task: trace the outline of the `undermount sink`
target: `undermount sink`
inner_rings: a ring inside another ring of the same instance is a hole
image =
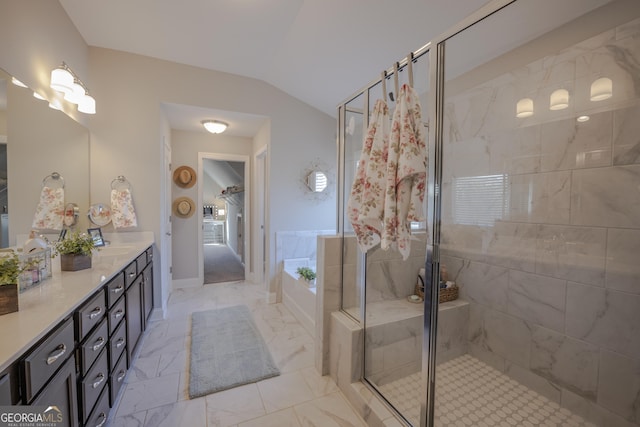
[[[97,256],[115,256],[124,255],[130,252],[133,248],[130,246],[105,246],[98,248]]]

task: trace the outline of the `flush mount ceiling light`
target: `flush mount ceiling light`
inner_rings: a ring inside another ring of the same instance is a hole
[[[94,98],[90,96],[86,87],[83,83],[63,61],[61,66],[51,71],[51,76],[50,87],[56,91],[64,93],[64,100],[78,105],[78,111],[87,114],[96,114],[96,103]]]
[[[603,77],[596,80],[591,84],[590,97],[591,101],[598,101],[605,100],[612,97],[612,80],[605,77]]]
[[[224,132],[228,126],[228,124],[224,122],[215,120],[205,120],[201,122],[207,131],[214,134],[218,134]]]
[[[569,92],[565,89],[558,89],[551,94],[550,99],[550,110],[561,110],[567,108],[569,105]]]
[[[518,118],[524,118],[532,116],[534,113],[533,104],[533,100],[529,98],[524,98],[517,102],[516,111],[517,109],[516,116]]]
[[[577,117],[576,121],[583,123],[589,120],[590,118],[590,117],[586,115],[584,115]]]

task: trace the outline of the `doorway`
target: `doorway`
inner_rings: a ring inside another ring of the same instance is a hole
[[[199,195],[203,212],[200,234],[201,274],[203,284],[209,284],[240,281],[244,281],[247,276],[248,263],[247,238],[248,208],[247,204],[248,184],[248,169],[246,156],[224,155],[201,153],[200,166],[202,179],[200,183]]]

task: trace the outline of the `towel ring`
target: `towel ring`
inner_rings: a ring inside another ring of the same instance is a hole
[[[56,188],[60,188],[64,189],[65,185],[65,182],[63,177],[57,172],[52,172],[52,173],[44,178],[42,182],[42,186],[45,187]]]
[[[114,190],[118,190],[120,191],[125,190],[129,190],[131,189],[131,185],[127,179],[123,176],[121,175],[114,179],[111,183],[111,189]]]

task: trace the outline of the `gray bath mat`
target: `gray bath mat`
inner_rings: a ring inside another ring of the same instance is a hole
[[[189,396],[193,398],[276,376],[280,374],[259,331],[247,306],[241,305],[224,308],[192,313]]]

